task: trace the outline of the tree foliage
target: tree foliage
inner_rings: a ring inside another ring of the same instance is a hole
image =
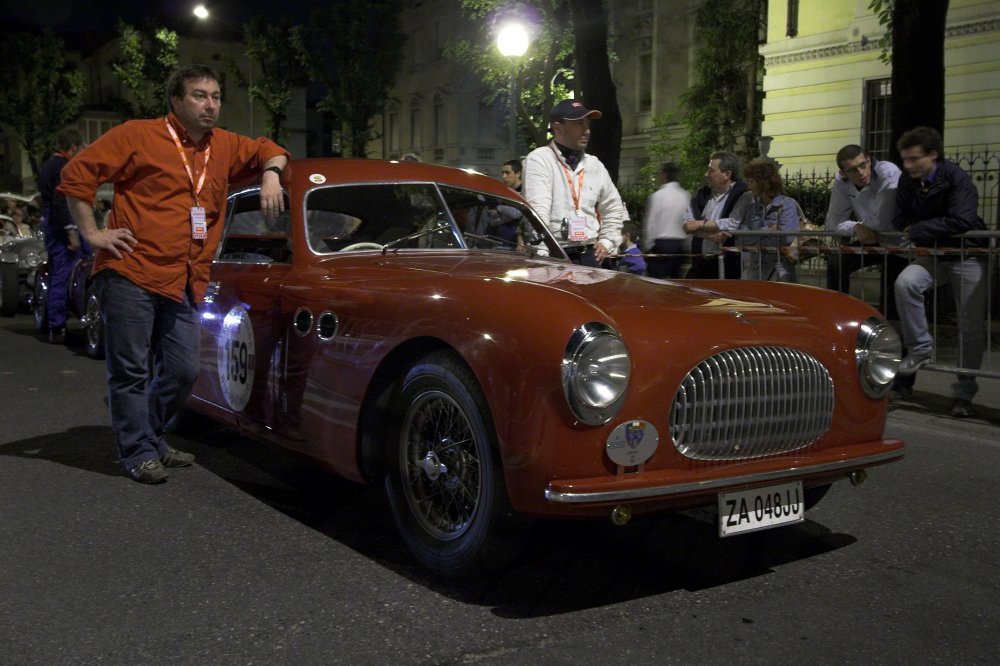
[[[445,47],[445,55],[453,60],[470,65],[488,89],[484,102],[491,103],[500,98],[509,98],[512,76],[517,85],[514,103],[517,121],[527,139],[528,149],[547,143],[548,114],[555,103],[573,95],[574,65],[574,33],[565,0],[537,0],[511,3],[507,0],[462,0],[462,11],[466,17],[480,25],[480,37],[475,43],[464,39],[453,40]],[[496,35],[505,22],[515,20],[525,26],[530,36],[529,48],[522,57],[509,59],[501,54],[496,45]]]
[[[398,25],[401,0],[343,0],[337,3],[329,3],[313,11],[307,26],[296,26],[292,31],[292,41],[300,61],[312,78],[325,86],[327,92],[317,106],[322,110],[332,112],[347,129],[351,153],[354,157],[365,157],[368,142],[377,136],[371,119],[382,112],[397,73],[405,37]]]
[[[696,9],[694,33],[697,43],[694,82],[682,96],[678,109],[655,119],[657,137],[647,151],[651,162],[643,176],[651,177],[659,164],[665,161],[677,161],[681,166],[686,187],[697,187],[711,153],[721,150],[734,152],[747,160],[758,155],[756,142],[761,115],[760,100],[756,93],[757,78],[762,71],[762,61],[758,48],[766,7],[766,0],[703,0]],[[681,139],[676,140],[678,125],[686,132]]]
[[[67,59],[62,41],[47,30],[42,33],[20,33],[8,36],[5,43],[7,54],[13,54],[0,60],[0,123],[19,137],[21,144],[28,155],[33,175],[37,177],[40,162],[54,149],[56,133],[79,116],[85,85],[84,76],[76,64]]]
[[[168,108],[163,86],[178,63],[177,51],[178,41],[177,33],[168,29],[149,26],[139,29],[119,19],[118,26],[120,56],[112,65],[112,70],[131,95],[131,100],[123,100],[127,113],[133,118],[150,118],[163,115]]]
[[[291,97],[291,88],[300,71],[298,52],[292,41],[292,24],[289,16],[285,15],[276,20],[256,17],[244,25],[243,30],[246,53],[252,68],[255,63],[260,74],[255,80],[249,71],[245,74],[240,62],[229,56],[223,58],[224,65],[234,76],[238,85],[247,90],[251,101],[260,104],[266,112],[265,130],[270,138],[280,144],[284,144],[288,134],[284,126]]]

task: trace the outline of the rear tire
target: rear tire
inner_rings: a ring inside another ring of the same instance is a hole
[[[15,315],[19,304],[20,291],[19,287],[18,264],[13,262],[0,262],[0,316],[7,317],[11,317]]]
[[[94,359],[100,360],[105,358],[105,347],[104,324],[99,301],[94,285],[92,284],[87,287],[84,305],[84,311],[82,319],[85,337],[85,347],[87,355]]]
[[[400,389],[391,399],[384,483],[397,528],[415,558],[431,570],[450,577],[467,577],[485,574],[508,567],[522,551],[530,522],[514,514],[508,498],[493,422],[486,401],[472,372],[454,354],[438,351],[424,356],[407,372]]]

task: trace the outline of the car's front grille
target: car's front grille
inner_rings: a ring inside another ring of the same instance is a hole
[[[733,349],[708,357],[689,372],[676,394],[671,408],[670,425],[674,445],[682,455],[699,460],[728,460],[754,458],[793,451],[811,445],[831,426],[834,400],[832,379],[824,366],[812,356],[790,348],[762,346]]]

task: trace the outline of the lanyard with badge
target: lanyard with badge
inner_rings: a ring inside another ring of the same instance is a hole
[[[579,242],[587,240],[586,227],[586,218],[582,211],[580,204],[580,198],[583,191],[584,179],[584,168],[579,171],[576,185],[574,185],[572,173],[560,159],[554,147],[550,144],[550,148],[555,156],[557,162],[566,176],[574,207],[574,216],[568,220],[568,231],[566,239],[573,242]]]
[[[207,229],[206,216],[204,207],[200,206],[199,197],[206,178],[211,148],[209,144],[204,153],[204,167],[196,184],[190,163],[181,143],[177,133],[166,117],[165,123],[179,153],[191,184],[194,203],[190,210],[190,218],[192,234],[192,238],[198,240],[207,238]]]

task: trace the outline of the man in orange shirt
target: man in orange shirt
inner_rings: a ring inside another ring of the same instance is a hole
[[[176,70],[166,85],[171,112],[164,118],[131,121],[110,130],[66,165],[59,190],[68,197],[70,210],[82,237],[96,250],[94,273],[105,329],[110,414],[120,461],[131,478],[142,483],[161,483],[168,477],[165,467],[189,466],[195,457],[167,446],[163,429],[187,397],[198,373],[200,335],[198,305],[204,298],[211,264],[222,232],[228,181],[262,173],[260,200],[264,214],[273,218],[284,208],[279,177],[290,155],[267,138],[252,139],[214,127],[222,104],[218,73],[203,65],[189,65]],[[98,229],[92,209],[98,186],[108,181],[115,185],[115,198],[104,229]],[[147,369],[150,351],[154,360],[152,380]]]

